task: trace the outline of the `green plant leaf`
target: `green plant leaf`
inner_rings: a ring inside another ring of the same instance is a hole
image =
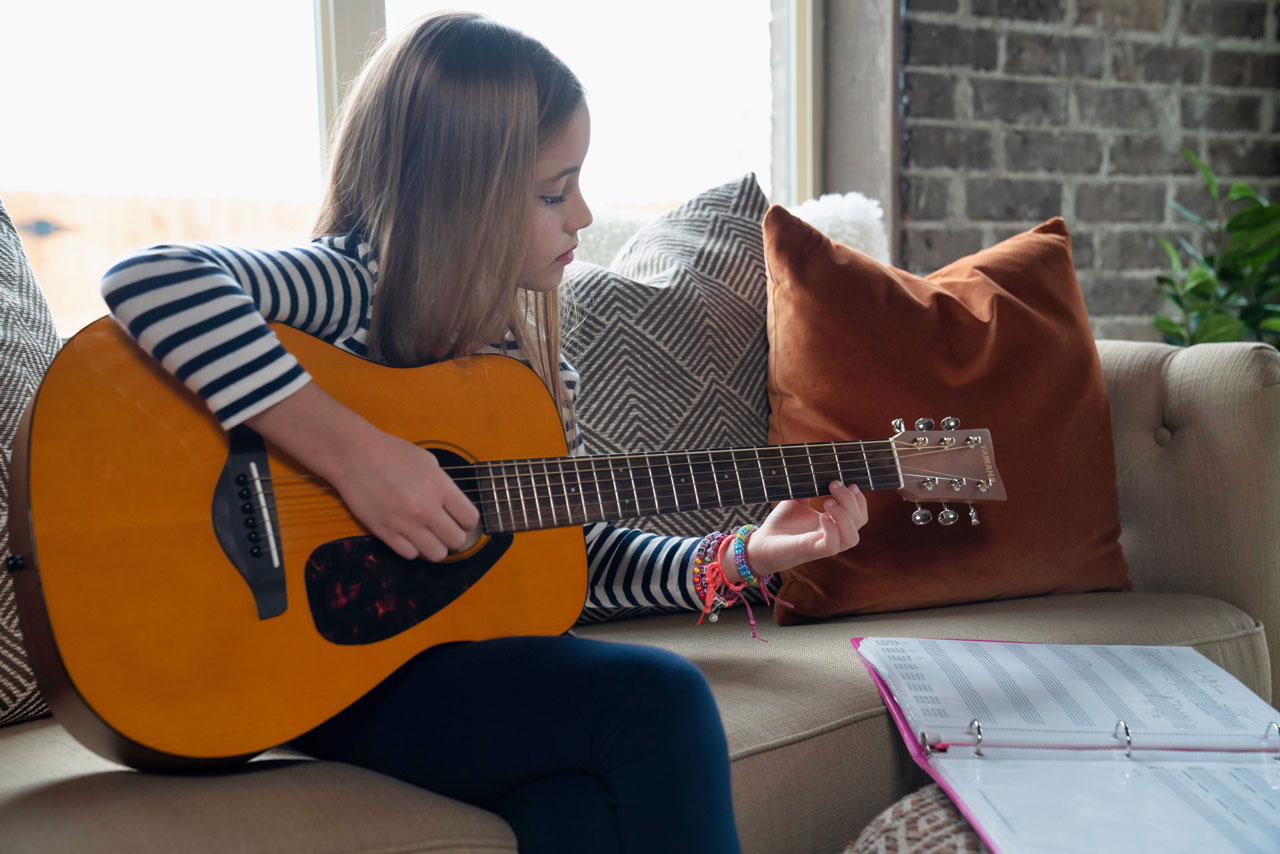
[[[1236,317],[1223,313],[1215,313],[1204,319],[1194,328],[1192,336],[1192,343],[1208,343],[1241,341],[1247,331],[1246,325]]]
[[[1200,172],[1204,179],[1211,196],[1216,201],[1219,196],[1219,187],[1215,176],[1211,169],[1190,149],[1183,147],[1182,154],[1190,160]]]
[[[1218,284],[1214,271],[1204,266],[1197,264],[1190,268],[1187,272],[1185,288],[1188,294],[1207,299],[1216,293]]]
[[[1156,315],[1154,319],[1154,327],[1165,335],[1175,337],[1178,343],[1185,344],[1186,336],[1186,330],[1178,323],[1171,318],[1163,315]]]
[[[1214,230],[1214,226],[1206,222],[1203,218],[1180,203],[1171,200],[1169,207],[1176,211],[1179,215],[1197,225],[1209,230]]]
[[[1199,263],[1206,266],[1213,266],[1207,258],[1198,250],[1182,235],[1178,235],[1176,239],[1181,247],[1195,260]]]
[[[1163,248],[1170,260],[1171,266],[1176,275],[1182,276],[1183,272],[1183,268],[1181,260],[1176,250],[1171,242],[1163,237],[1157,235],[1156,239]]]
[[[1230,250],[1232,257],[1237,258],[1254,254],[1269,252],[1275,245],[1280,244],[1280,219],[1250,230],[1234,233],[1231,237]]]
[[[1259,324],[1259,328],[1268,331],[1280,332],[1280,317],[1274,317],[1263,321]]]
[[[1232,216],[1226,226],[1226,231],[1234,237],[1237,233],[1263,227],[1280,219],[1280,206],[1252,205],[1241,210]]]
[[[1244,199],[1250,199],[1264,206],[1268,204],[1267,200],[1263,198],[1252,188],[1246,184],[1242,183],[1234,183],[1229,190],[1228,201],[1234,201]]]

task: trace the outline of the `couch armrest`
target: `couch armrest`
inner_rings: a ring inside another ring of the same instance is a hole
[[[1274,686],[1280,686],[1280,501],[1280,352],[1263,344],[1227,343],[1181,348],[1161,344],[1104,340],[1097,343],[1109,396],[1117,466],[1122,544],[1135,590],[1199,593],[1225,600],[1259,620],[1267,630]]]

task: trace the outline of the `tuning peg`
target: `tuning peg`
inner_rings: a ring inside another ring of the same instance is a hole
[[[905,432],[905,425],[904,420],[900,418],[895,418],[891,423],[891,428],[897,433]]]
[[[943,418],[941,422],[941,427],[943,430],[952,431],[957,430],[960,426],[960,420],[954,417],[949,416]]]
[[[930,431],[934,429],[935,423],[932,419],[926,418],[921,418],[916,421],[914,426],[916,430],[923,431]]]
[[[945,526],[949,526],[955,523],[959,519],[958,515],[955,510],[948,509],[944,503],[943,508],[939,513],[938,518],[939,523]]]
[[[978,526],[980,523],[978,518],[976,509],[972,503],[968,504],[969,512],[970,526]]]
[[[931,511],[922,507],[917,502],[916,507],[917,509],[912,513],[911,518],[912,522],[916,525],[924,525],[929,523],[932,519],[933,515]]]
[[[950,485],[953,491],[958,492],[967,484],[967,479],[963,477],[957,477],[950,480]]]

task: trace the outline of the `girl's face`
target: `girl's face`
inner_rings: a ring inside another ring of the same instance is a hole
[[[592,223],[592,216],[580,189],[579,174],[589,146],[590,124],[588,111],[584,102],[577,108],[564,131],[539,152],[535,169],[534,208],[531,221],[528,247],[518,283],[521,288],[542,292],[554,290],[558,285],[578,243],[577,232]]]

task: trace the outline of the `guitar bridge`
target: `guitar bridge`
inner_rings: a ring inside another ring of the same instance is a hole
[[[229,430],[229,455],[214,490],[212,509],[212,521],[215,534],[225,554],[248,585],[256,605],[259,619],[263,620],[283,614],[287,606],[286,584],[273,491],[270,487],[270,470],[264,442],[259,434],[243,424]]]

